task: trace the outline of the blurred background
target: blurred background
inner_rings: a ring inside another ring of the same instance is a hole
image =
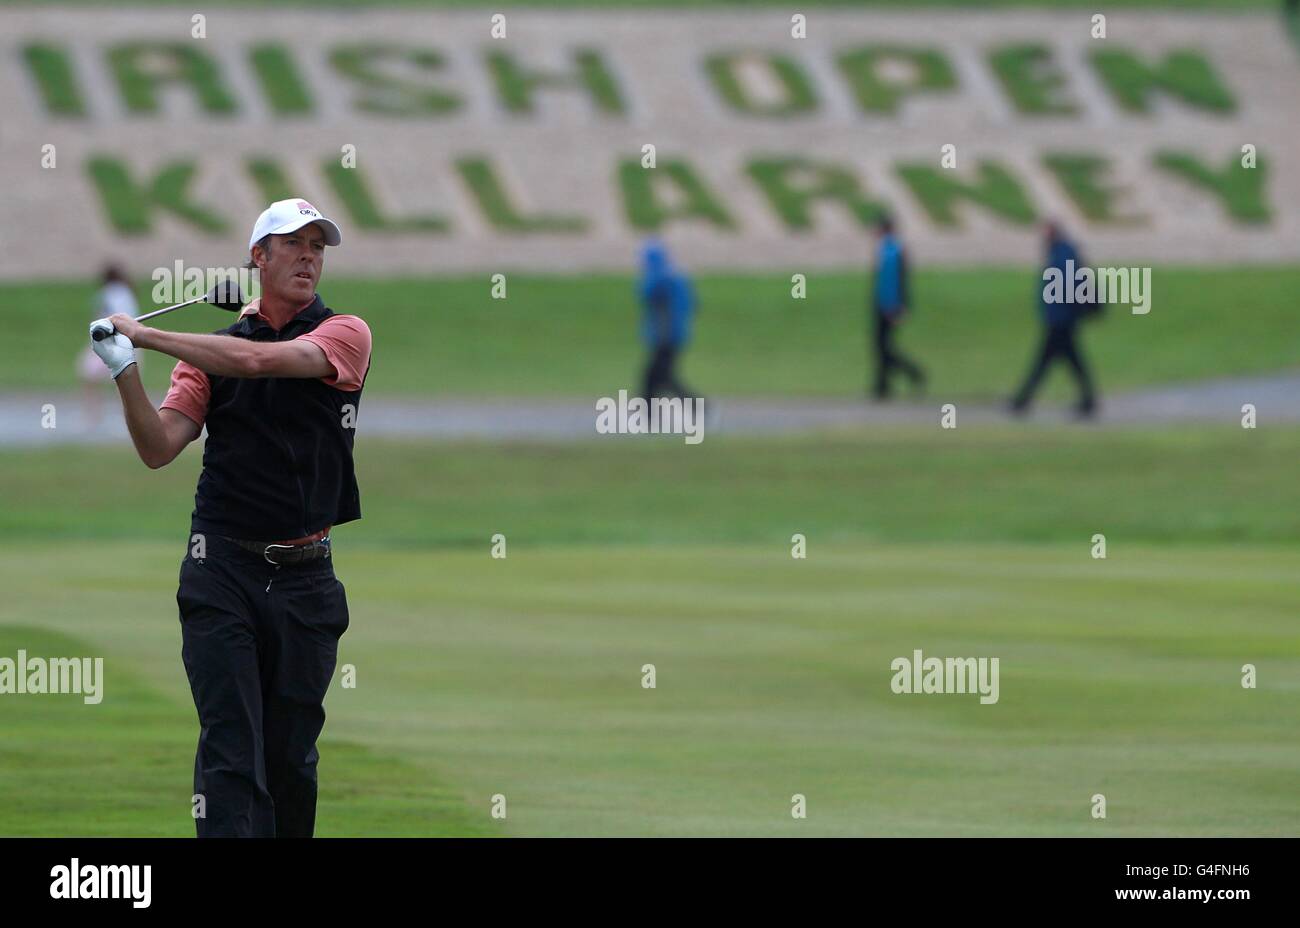
[[[626,2],[493,5],[410,3],[44,5],[0,2],[0,162],[9,180],[0,209],[0,312],[8,324],[0,397],[0,655],[103,656],[106,698],[0,695],[0,834],[187,835],[196,722],[181,658],[174,594],[202,452],[198,441],[165,470],[149,471],[132,452],[112,383],[85,353],[92,318],[170,305],[174,278],[241,265],[253,220],[271,199],[300,195],[342,226],[318,290],[331,309],[365,317],[375,338],[355,450],[365,518],[334,532],[336,566],[353,610],[339,662],[356,666],[356,689],[332,688],[322,749],[319,834],[1295,835],[1300,819],[1293,703],[1300,688],[1297,295],[1300,290],[1300,177],[1284,169],[1298,139],[1296,14],[1289,4],[1260,0],[712,5]],[[1058,319],[1041,299],[1042,276],[1067,246],[1083,262],[1149,271],[1148,313],[1119,304]],[[706,398],[705,440],[596,434],[597,399],[675,387]],[[999,657],[1001,701],[891,694],[890,660],[921,648],[927,655]],[[1096,401],[1085,409],[1071,368],[1055,355],[1031,401],[1023,386],[1041,350],[1068,338],[1086,365]],[[230,318],[201,305],[158,319],[162,328],[214,332]],[[161,402],[174,361],[144,353],[144,384]],[[488,815],[495,793],[509,797],[505,822]],[[808,819],[790,818],[792,794],[807,796]],[[1108,819],[1090,817],[1093,794],[1108,796]]]

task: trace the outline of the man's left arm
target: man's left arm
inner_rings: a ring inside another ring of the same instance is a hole
[[[246,378],[283,377],[288,378],[320,378],[333,375],[334,368],[319,345],[299,338],[283,342],[256,342],[228,336],[181,333],[150,328],[118,313],[110,318],[117,331],[126,336],[136,347],[154,350],[186,362],[211,375]]]

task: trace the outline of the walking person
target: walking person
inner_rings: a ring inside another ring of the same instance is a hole
[[[1044,272],[1040,277],[1039,304],[1044,336],[1037,355],[1022,385],[1011,402],[1011,413],[1018,415],[1026,413],[1036,391],[1051,364],[1058,359],[1065,361],[1073,372],[1078,386],[1079,396],[1075,409],[1077,415],[1085,418],[1095,415],[1097,404],[1094,385],[1086,362],[1078,345],[1077,330],[1082,318],[1097,311],[1098,307],[1094,304],[1066,300],[1063,293],[1050,295],[1044,279],[1051,269],[1057,269],[1066,288],[1074,288],[1074,272],[1084,266],[1082,256],[1057,223],[1049,222],[1044,225],[1046,253]]]
[[[257,218],[249,243],[250,265],[258,269],[263,295],[245,306],[236,324],[213,335],[184,334],[151,329],[120,313],[91,325],[118,333],[92,344],[116,381],[129,431],[139,456],[151,469],[166,466],[207,427],[203,461],[177,589],[183,658],[200,724],[194,774],[195,814],[198,836],[310,837],[314,833],[317,793],[317,740],[325,719],[323,701],[336,666],[338,640],[350,624],[347,597],[333,570],[331,531],[362,516],[352,457],[356,417],[370,363],[371,334],[364,320],[331,312],[317,292],[326,247],[341,244],[339,228],[303,199],[276,201]],[[134,358],[138,347],[178,358],[165,401],[155,410],[141,385]]]
[[[901,371],[917,390],[924,388],[925,376],[921,368],[897,349],[895,343],[898,327],[906,317],[909,307],[909,273],[906,252],[895,231],[892,219],[886,216],[877,221],[878,243],[872,294],[875,340],[876,370],[872,392],[877,400],[885,400],[890,394],[890,378],[894,371]]]
[[[693,392],[679,380],[676,369],[680,354],[689,342],[696,305],[693,288],[688,278],[673,265],[663,244],[652,239],[642,249],[642,272],[637,291],[643,307],[642,334],[650,352],[643,379],[643,396],[647,400],[657,396],[670,395],[684,398],[694,396]]]

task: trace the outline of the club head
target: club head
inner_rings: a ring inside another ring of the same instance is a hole
[[[239,312],[246,303],[245,299],[239,288],[238,283],[234,280],[226,280],[215,285],[206,295],[204,299],[208,303],[220,309],[232,312]]]

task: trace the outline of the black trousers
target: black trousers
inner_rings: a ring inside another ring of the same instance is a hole
[[[924,374],[918,365],[898,351],[894,344],[895,325],[879,312],[874,312],[876,323],[875,335],[876,373],[874,388],[875,397],[883,398],[889,395],[889,377],[895,369],[903,372],[914,385],[924,381]]]
[[[323,701],[336,667],[338,641],[350,622],[344,587],[335,577],[330,557],[300,566],[276,566],[218,536],[207,534],[204,560],[191,558],[189,543],[180,570],[177,598],[182,636],[182,655],[200,722],[193,791],[204,798],[204,816],[196,818],[197,836],[311,837],[314,831],[317,790],[317,740],[325,720]]]
[[[668,395],[680,397],[689,397],[694,395],[676,376],[675,368],[679,349],[674,346],[658,346],[652,353],[644,375],[643,396],[648,399],[658,396]]]
[[[1076,326],[1047,327],[1043,342],[1026,378],[1013,400],[1013,407],[1018,410],[1026,409],[1046,372],[1052,363],[1058,359],[1064,360],[1071,368],[1077,381],[1080,395],[1078,405],[1080,411],[1091,412],[1095,406],[1095,392],[1089,371],[1076,342]]]

